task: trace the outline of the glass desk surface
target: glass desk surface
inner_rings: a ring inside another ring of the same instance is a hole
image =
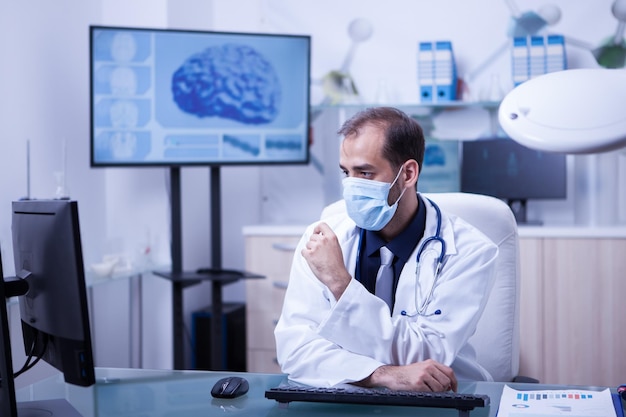
[[[139,417],[155,416],[159,417],[234,416],[240,417],[307,416],[382,416],[388,415],[401,416],[459,416],[458,410],[412,407],[357,405],[293,402],[286,406],[265,398],[265,391],[287,381],[286,375],[270,374],[200,371],[179,371],[134,369],[96,368],[97,383],[87,388],[65,384],[60,374],[37,382],[17,391],[17,402],[65,398],[84,416]],[[489,407],[476,408],[469,413],[473,417],[495,417],[504,383],[490,382],[460,382],[458,392],[489,395],[491,403]],[[248,394],[235,399],[215,399],[210,393],[212,387],[219,379],[232,375],[243,376],[248,380],[250,387]],[[603,391],[604,387],[575,387],[535,384],[508,383],[511,387],[519,390],[558,389],[572,388]]]

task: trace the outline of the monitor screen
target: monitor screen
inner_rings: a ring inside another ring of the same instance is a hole
[[[12,226],[14,261],[16,275],[28,284],[27,292],[18,297],[23,338],[26,355],[32,352],[62,372],[66,382],[81,386],[88,386],[95,383],[88,305],[80,235],[77,202],[66,200],[29,200],[13,202]]]
[[[503,199],[525,201],[529,199],[561,199],[566,198],[566,154],[545,152],[529,149],[508,138],[493,138],[463,142],[462,149],[461,191],[488,195]]]
[[[284,35],[90,26],[91,166],[160,166],[251,164],[286,164],[307,163],[309,158],[310,37],[303,35]]]

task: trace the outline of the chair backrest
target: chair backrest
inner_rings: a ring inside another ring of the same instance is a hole
[[[496,268],[496,279],[484,312],[470,341],[475,348],[478,362],[489,371],[495,381],[510,382],[516,377],[519,370],[519,339],[520,335],[519,320],[519,251],[517,225],[513,214],[507,204],[496,198],[483,195],[456,192],[454,193],[427,193],[422,195],[436,202],[444,212],[458,216],[478,229],[496,244],[499,249]],[[325,208],[320,217],[324,218],[334,213],[345,211],[344,201],[339,201]]]
[[[520,332],[519,323],[519,292],[520,278],[518,233],[515,218],[507,204],[496,198],[484,195],[465,193],[433,193],[424,195],[437,203],[443,211],[457,215],[478,229],[496,244],[499,249],[496,268],[496,279],[484,312],[470,341],[475,348],[478,362],[490,372],[495,381],[510,382],[518,375],[520,358],[519,345]]]

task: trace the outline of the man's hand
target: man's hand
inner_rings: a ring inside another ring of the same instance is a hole
[[[330,289],[337,301],[341,296],[350,282],[351,277],[344,265],[343,256],[337,237],[332,230],[327,224],[322,222],[316,225],[310,238],[302,252],[302,254],[312,271],[319,280]]]
[[[383,386],[395,390],[440,392],[457,390],[457,381],[453,371],[450,367],[444,365],[431,359],[404,366],[382,366],[378,368],[366,379],[357,383],[357,385],[369,387],[378,387]]]

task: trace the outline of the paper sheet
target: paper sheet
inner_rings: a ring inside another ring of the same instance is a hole
[[[602,391],[576,390],[547,390],[521,391],[513,389],[505,384],[499,406],[497,417],[547,417],[558,416],[581,417],[617,417],[609,388]]]

